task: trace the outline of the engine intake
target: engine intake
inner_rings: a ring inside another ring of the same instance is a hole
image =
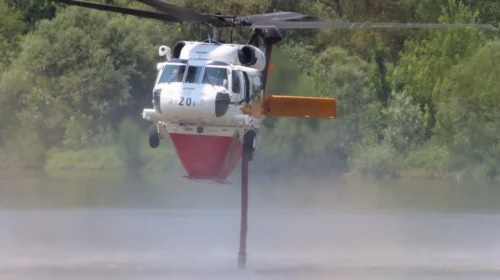
[[[178,41],[174,46],[172,52],[172,57],[175,59],[179,58],[181,54],[181,52],[183,48],[186,44],[186,42],[182,41]]]
[[[265,67],[265,57],[263,52],[259,49],[251,45],[243,45],[238,51],[238,59],[241,65],[254,68],[260,71],[262,71]]]
[[[249,46],[243,46],[238,52],[238,57],[241,64],[245,66],[252,66],[256,61],[255,53],[254,49]]]

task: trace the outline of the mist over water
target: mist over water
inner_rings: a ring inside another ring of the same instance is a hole
[[[256,176],[251,178],[250,186],[248,246],[248,269],[243,272],[237,270],[240,205],[239,175],[237,170],[231,179],[237,184],[223,185],[195,183],[175,176],[126,176],[122,174],[64,173],[50,176],[42,173],[10,172],[0,174],[0,279],[283,279],[414,279],[500,279],[500,188],[495,185],[416,180],[384,181],[348,179],[338,176],[318,178],[285,178],[275,181]]]

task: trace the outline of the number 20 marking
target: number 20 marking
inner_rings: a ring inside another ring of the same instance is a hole
[[[187,106],[191,106],[192,102],[192,99],[190,98],[186,98],[186,99],[183,97],[181,97],[181,99],[179,103],[177,104],[180,106],[184,106],[184,104]],[[185,100],[185,104],[184,102]]]

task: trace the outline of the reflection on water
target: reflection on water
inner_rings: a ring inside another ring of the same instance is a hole
[[[334,177],[325,179],[297,178],[272,182],[254,177],[250,185],[249,270],[243,274],[235,272],[239,224],[239,185],[198,184],[175,176],[142,176],[136,174],[66,173],[49,175],[35,172],[5,172],[0,174],[0,279],[95,279],[108,279],[113,276],[137,279],[331,279],[332,275],[339,279],[407,279],[408,274],[423,279],[500,279],[500,187],[490,184],[477,184],[414,180],[400,181],[364,181]],[[239,179],[236,171],[233,180]]]
[[[234,172],[231,179],[235,183],[230,185],[204,184],[183,179],[179,174],[167,175],[147,175],[124,173],[94,173],[62,172],[50,175],[42,172],[10,171],[0,171],[0,208],[6,209],[53,208],[189,208],[196,207],[239,208],[239,196],[238,173]],[[260,178],[251,178],[250,183],[251,205],[258,208],[327,209],[331,210],[350,209],[354,210],[371,209],[389,209],[448,212],[500,212],[500,186],[490,183],[447,182],[435,180],[365,181],[354,179],[347,179],[339,176],[330,178],[300,178],[284,179],[273,181]]]

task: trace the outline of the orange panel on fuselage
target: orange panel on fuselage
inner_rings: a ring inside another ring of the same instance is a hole
[[[242,144],[240,140],[236,138],[224,136],[214,136],[194,134],[169,133],[178,156],[188,176],[193,179],[223,181],[228,177],[235,168],[241,157],[242,151]]]

